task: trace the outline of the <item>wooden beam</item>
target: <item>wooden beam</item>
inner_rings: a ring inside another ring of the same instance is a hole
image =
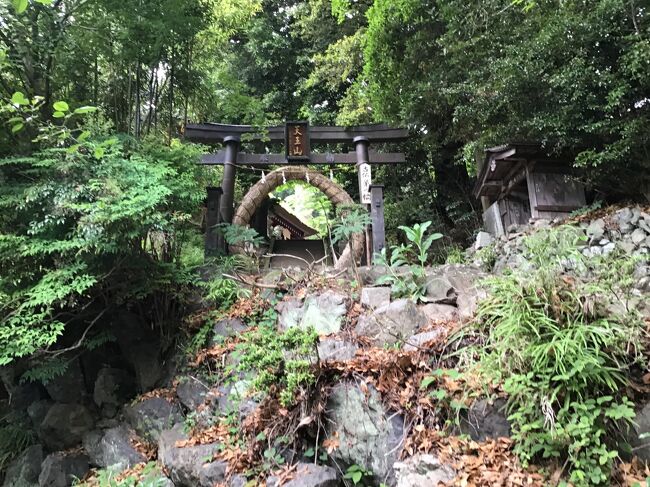
[[[256,166],[281,165],[293,165],[316,164],[325,165],[348,164],[357,164],[357,159],[356,152],[352,152],[340,154],[316,154],[312,153],[309,161],[287,161],[285,154],[249,154],[240,152],[237,157],[237,164]],[[405,154],[401,153],[379,153],[371,151],[369,154],[370,164],[401,164],[406,162]],[[202,157],[201,164],[208,165],[223,165],[225,162],[225,151],[220,151],[219,153],[207,154]]]
[[[184,137],[192,141],[206,143],[222,143],[225,138],[229,136],[241,137],[242,142],[253,141],[269,141],[275,143],[285,143],[284,126],[271,127],[260,129],[246,125],[233,125],[209,123],[201,124],[187,124],[184,129]],[[409,135],[407,129],[390,127],[383,124],[375,124],[352,127],[328,126],[315,126],[310,128],[310,138],[311,142],[328,143],[342,143],[351,142],[355,137],[362,136],[367,137],[370,142],[378,143],[387,142],[398,142],[407,140]]]

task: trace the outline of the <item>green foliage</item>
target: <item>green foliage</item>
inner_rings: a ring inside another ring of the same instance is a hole
[[[466,263],[467,259],[464,250],[459,246],[455,245],[447,248],[447,253],[445,259],[445,264],[462,264]]]
[[[344,476],[342,477],[346,480],[350,480],[354,486],[359,485],[364,486],[368,481],[367,485],[371,485],[372,475],[357,464],[353,464],[348,467]]]
[[[253,330],[241,336],[241,341],[237,344],[236,351],[241,360],[238,365],[238,370],[245,372],[252,370],[256,373],[252,386],[256,391],[268,393],[274,386],[278,392],[281,404],[286,407],[293,405],[308,386],[314,383],[315,377],[313,372],[312,361],[315,354],[318,336],[313,328],[303,329],[295,327],[282,332],[278,331],[276,323],[277,313],[272,308],[263,312]]]
[[[498,256],[494,242],[480,249],[475,252],[474,256],[474,260],[479,264],[481,268],[487,272],[491,272],[493,270],[497,260]]]
[[[174,299],[190,286],[190,274],[177,263],[186,233],[192,230],[191,217],[203,200],[203,188],[207,180],[195,163],[200,151],[176,142],[167,147],[153,143],[108,137],[91,126],[76,137],[69,137],[70,132],[50,125],[33,122],[40,132],[39,150],[31,155],[0,158],[0,176],[3,180],[0,190],[0,311],[0,366],[20,357],[30,356],[54,345],[70,321],[79,320],[89,323],[108,307],[120,305],[128,300],[163,299],[155,314],[164,320]],[[58,146],[62,140],[72,145],[68,148]],[[62,110],[67,107],[58,102],[57,107]],[[87,337],[92,340],[95,334],[91,332]]]
[[[431,222],[416,224],[411,228],[403,226],[398,227],[403,230],[409,243],[391,247],[389,259],[385,248],[375,259],[376,264],[386,266],[389,272],[378,280],[378,284],[390,284],[392,294],[396,297],[407,297],[418,301],[426,295],[427,282],[426,265],[433,242],[442,238],[442,234],[435,233],[425,236]],[[410,272],[404,273],[404,266],[410,266]]]
[[[471,144],[480,149],[514,140],[539,141],[547,152],[577,154],[576,164],[587,169],[590,177],[623,192],[642,185],[637,175],[647,172],[650,139],[647,135],[649,116],[647,97],[649,80],[641,71],[647,71],[650,60],[648,33],[650,19],[643,5],[622,0],[596,0],[586,10],[584,1],[546,2],[487,0],[480,5],[460,0],[376,0],[369,11],[364,51],[364,75],[372,105],[378,118],[398,120],[425,128],[433,150],[441,146],[461,160],[463,148]],[[454,167],[448,160],[445,168]]]
[[[350,240],[354,234],[360,233],[364,232],[367,227],[371,222],[366,208],[362,205],[351,204],[349,205],[339,205],[336,209],[336,219],[332,226],[331,233],[333,243]]]
[[[481,328],[488,337],[480,366],[486,375],[504,382],[504,389],[509,395],[509,406],[516,452],[524,463],[542,458],[565,458],[570,468],[570,481],[577,486],[607,483],[613,459],[617,454],[607,438],[613,426],[634,416],[632,405],[624,393],[627,383],[626,372],[634,363],[641,348],[642,323],[637,314],[620,305],[621,311],[611,312],[607,306],[618,303],[619,297],[628,295],[636,260],[619,254],[599,260],[585,260],[576,245],[584,239],[580,230],[572,227],[562,227],[539,232],[525,239],[526,256],[531,259],[532,268],[488,280],[489,297],[480,304],[478,318]],[[565,275],[566,268],[572,269],[571,275]]]
[[[5,472],[9,464],[12,460],[29,446],[34,443],[36,436],[30,425],[25,424],[25,420],[15,416],[13,413],[0,419],[0,472]]]
[[[223,235],[228,245],[246,247],[248,246],[257,247],[263,242],[263,238],[259,235],[255,229],[245,226],[227,223],[223,223],[218,225],[220,231]]]
[[[98,470],[95,479],[97,487],[162,487],[168,484],[169,480],[159,469],[156,462],[149,462],[139,474],[132,474],[118,480],[116,478],[121,477],[121,473],[110,469],[102,469]],[[89,485],[83,482],[79,483],[75,482],[73,486],[82,487]]]

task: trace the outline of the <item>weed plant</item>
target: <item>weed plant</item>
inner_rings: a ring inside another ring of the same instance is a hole
[[[503,382],[505,391],[509,394],[509,409],[516,452],[525,465],[531,460],[552,459],[567,463],[569,482],[576,486],[601,485],[608,482],[613,459],[619,454],[607,433],[623,421],[630,421],[634,415],[632,404],[624,392],[628,382],[627,371],[636,360],[641,346],[642,322],[634,311],[610,312],[610,306],[628,293],[635,260],[622,254],[589,261],[580,254],[581,232],[570,226],[536,233],[523,241],[525,254],[534,269],[492,278],[487,281],[490,296],[480,304],[477,320],[487,339],[480,366],[486,375]]]
[[[401,298],[409,298],[416,301],[420,300],[426,295],[427,285],[426,264],[429,259],[429,252],[433,242],[442,238],[442,234],[434,233],[426,236],[427,230],[431,224],[431,220],[420,224],[416,224],[412,227],[400,226],[408,240],[408,244],[403,244],[391,247],[389,258],[385,248],[376,256],[375,261],[378,265],[385,265],[389,272],[377,281],[378,284],[390,284],[392,297]],[[399,270],[405,266],[410,266],[410,273],[404,273]]]

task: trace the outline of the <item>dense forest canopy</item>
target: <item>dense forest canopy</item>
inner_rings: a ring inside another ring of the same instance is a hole
[[[466,244],[478,226],[480,205],[470,195],[478,157],[487,146],[514,141],[538,142],[549,153],[572,155],[596,190],[635,192],[647,187],[650,146],[650,23],[647,3],[637,0],[500,0],[476,1],[446,0],[10,0],[0,5],[1,171],[0,295],[3,309],[0,364],[51,346],[70,320],[92,318],[107,305],[148,298],[183,278],[184,244],[208,183],[218,184],[219,170],[207,172],[192,165],[203,149],[179,142],[184,123],[210,121],[261,126],[306,118],[313,124],[351,125],[382,121],[411,128],[412,138],[400,148],[407,153],[408,166],[376,168],[374,180],[386,182],[386,215],[390,240],[397,239],[397,225],[429,220],[453,243]],[[336,177],[354,197],[357,192],[354,168],[337,168]],[[238,195],[260,174],[240,173]],[[121,288],[124,275],[143,285]],[[152,273],[152,265],[161,279],[143,279]]]

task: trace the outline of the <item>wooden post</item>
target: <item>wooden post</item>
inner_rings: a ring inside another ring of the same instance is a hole
[[[373,255],[380,253],[385,247],[385,225],[384,220],[383,185],[370,185],[371,197],[371,217],[372,223]]]
[[[369,162],[369,138],[362,136],[357,136],[352,140],[355,146],[356,158],[356,165],[358,177],[359,187],[360,202],[368,207],[371,202],[369,187],[372,181],[371,168]],[[365,234],[366,250],[365,248],[366,264],[370,266],[372,259],[372,254],[370,233],[370,229],[366,228]]]
[[[205,257],[209,257],[217,255],[221,252],[225,251],[223,244],[223,238],[219,233],[215,227],[220,223],[220,200],[223,192],[220,187],[207,187],[206,229],[205,238]]]
[[[358,175],[359,184],[360,202],[367,205],[371,203],[369,187],[372,182],[371,169],[369,162],[369,141],[367,137],[360,136],[354,138],[355,149],[357,161],[356,164]]]
[[[234,195],[236,172],[237,153],[239,148],[240,138],[237,136],[229,136],[224,138],[225,152],[225,158],[222,185],[223,194],[221,198],[220,211],[223,222],[228,223],[232,223],[234,208]]]

